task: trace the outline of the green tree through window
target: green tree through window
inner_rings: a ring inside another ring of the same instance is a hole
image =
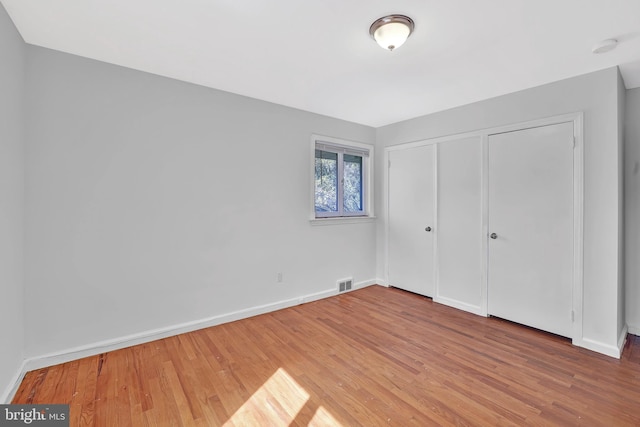
[[[322,140],[314,140],[314,200],[315,218],[368,216],[367,199],[368,171],[372,147],[362,144],[344,141],[326,142]]]
[[[358,156],[345,154],[344,157],[344,209],[348,212],[361,212],[363,209],[362,184],[362,157]]]
[[[338,212],[338,154],[320,150],[315,150],[315,208],[316,212]]]

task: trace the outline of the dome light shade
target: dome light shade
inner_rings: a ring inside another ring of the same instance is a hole
[[[402,45],[412,33],[415,25],[412,19],[403,15],[389,15],[375,21],[371,26],[369,32],[376,42],[383,48],[392,51]]]

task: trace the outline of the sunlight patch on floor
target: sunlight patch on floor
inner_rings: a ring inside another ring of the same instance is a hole
[[[341,425],[324,407],[320,406],[315,413],[313,417],[308,424],[309,427],[339,426],[340,427]]]
[[[235,413],[224,425],[226,426],[288,426],[295,420],[298,414],[309,400],[310,396],[284,369],[279,368]],[[313,426],[341,426],[325,408],[320,406],[314,414],[308,425]]]

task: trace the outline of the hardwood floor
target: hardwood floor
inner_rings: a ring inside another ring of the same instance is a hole
[[[429,299],[399,290],[375,286],[283,310],[27,373],[14,399],[14,403],[70,403],[71,425],[122,426],[273,426],[340,425],[344,426],[515,425],[570,425],[611,426],[640,425],[640,338],[630,335],[621,361],[572,346],[568,340],[501,320],[483,318],[433,303]]]

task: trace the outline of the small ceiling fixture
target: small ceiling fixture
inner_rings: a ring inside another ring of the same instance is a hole
[[[383,48],[392,51],[402,45],[413,32],[415,25],[412,19],[404,15],[389,15],[376,20],[370,27],[369,32],[373,39]]]
[[[608,39],[600,42],[594,45],[592,49],[592,53],[597,54],[608,52],[616,48],[618,41],[615,39]]]

